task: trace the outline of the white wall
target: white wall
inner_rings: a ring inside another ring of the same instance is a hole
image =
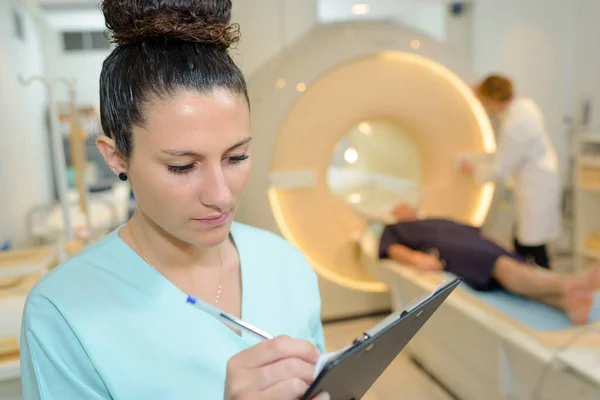
[[[106,30],[103,14],[98,8],[88,9],[67,10],[63,9],[47,11],[43,13],[50,28],[44,38],[44,55],[47,65],[47,72],[49,76],[62,76],[76,81],[78,102],[83,106],[92,105],[97,106],[99,102],[99,77],[104,59],[110,54],[110,50],[102,50],[67,52],[63,50],[62,32],[67,32],[87,30],[95,30],[102,31]],[[63,102],[68,101],[68,93],[66,89],[57,92],[57,100]]]
[[[240,24],[242,38],[237,50],[233,49],[234,58],[244,73],[249,76],[278,53],[286,46],[294,42],[311,29],[317,22],[317,8],[315,0],[238,0],[233,2],[232,21]]]
[[[324,23],[346,22],[360,20],[373,20],[381,19],[390,20],[444,43],[455,51],[455,53],[467,60],[472,60],[472,39],[473,31],[472,27],[473,13],[472,6],[466,2],[460,15],[454,15],[451,11],[451,0],[374,0],[366,2],[361,2],[353,0],[317,0],[319,22]],[[369,14],[353,15],[352,6],[357,3],[364,3],[369,5]]]
[[[545,116],[549,134],[558,152],[563,179],[567,179],[566,161],[568,157],[568,143],[567,126],[564,121],[572,109],[572,97],[573,89],[570,84],[573,73],[573,60],[570,49],[572,45],[572,14],[575,2],[564,0],[504,0],[500,1],[479,1],[474,5],[473,28],[473,55],[476,71],[481,75],[498,72],[507,74],[514,79],[519,95],[532,97],[541,108]]]
[[[232,21],[240,24],[242,39],[237,48],[232,49],[232,55],[244,73],[249,75],[281,50],[287,44],[294,42],[317,22],[315,1],[277,0],[264,0],[258,1],[240,0],[233,2]],[[58,75],[76,79],[77,83],[79,103],[97,105],[99,101],[99,77],[104,59],[108,56],[111,50],[101,50],[81,52],[65,52],[62,48],[61,32],[84,30],[106,30],[104,18],[99,8],[70,10],[66,9],[49,10],[44,13],[49,25],[55,29],[45,37],[45,57],[47,61],[47,67],[49,75]],[[67,91],[59,93],[59,100],[67,100]]]
[[[409,28],[416,30],[440,41],[446,41],[446,9],[447,5],[439,1],[431,1],[397,0],[393,1],[385,0],[373,0],[364,2],[351,0],[317,0],[318,8],[318,18],[321,23],[344,22],[356,20],[389,19],[398,22]],[[352,6],[357,3],[368,4],[369,8],[368,14],[353,15]]]
[[[77,31],[93,29],[101,30],[105,29],[105,21],[102,13],[98,7],[87,9],[75,8],[71,10],[65,9],[49,9],[44,12],[48,25],[58,30],[69,31]]]
[[[456,15],[452,13],[449,7],[446,8],[445,23],[445,43],[454,50],[457,55],[470,62],[473,60],[473,26],[474,10],[472,4],[468,4],[463,7],[462,13]]]
[[[446,41],[446,4],[415,4],[407,6],[404,10],[393,19],[408,27],[420,31],[439,41]]]
[[[600,1],[596,0],[576,0],[577,7],[574,12],[573,21],[574,36],[573,41],[573,55],[575,59],[574,67],[576,71],[573,81],[574,86],[576,90],[574,97],[575,106],[575,118],[579,118],[581,113],[580,106],[582,101],[591,100],[591,108],[589,129],[596,132],[600,132],[600,46],[598,46],[598,38],[600,38],[600,24],[597,22],[600,17]]]
[[[33,207],[50,201],[52,193],[48,137],[45,122],[46,92],[41,83],[33,83],[28,86],[24,86],[18,82],[18,75],[29,76],[43,74],[42,43],[31,16],[23,10],[25,38],[23,42],[15,36],[12,10],[17,3],[13,0],[0,1],[0,54],[4,55],[0,64],[0,161],[0,242],[3,237],[10,238],[15,246],[28,245],[25,224],[27,212]]]
[[[45,39],[45,49],[47,64],[47,72],[49,76],[60,76],[76,80],[77,96],[79,104],[85,106],[91,105],[96,106],[99,104],[99,79],[103,61],[109,55],[110,51],[99,50],[80,52],[65,52],[62,47],[62,41],[61,34],[55,31],[51,31]],[[63,102],[68,101],[68,91],[65,89],[57,92],[57,100]]]

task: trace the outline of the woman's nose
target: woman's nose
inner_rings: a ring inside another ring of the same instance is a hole
[[[203,204],[207,206],[213,206],[227,210],[231,205],[232,199],[233,197],[226,178],[225,174],[220,166],[214,166],[205,170],[200,191],[200,199]]]

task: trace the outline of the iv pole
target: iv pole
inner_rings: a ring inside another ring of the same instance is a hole
[[[54,180],[57,188],[60,204],[61,202],[64,226],[64,232],[67,242],[71,241],[74,237],[69,206],[67,182],[67,173],[64,150],[62,140],[62,136],[58,128],[57,113],[57,109],[54,96],[55,85],[61,82],[70,87],[75,83],[61,77],[51,79],[41,76],[33,76],[26,79],[19,75],[19,81],[26,86],[35,81],[41,82],[46,88],[48,96],[53,155],[54,171],[55,169]]]
[[[87,140],[87,135],[82,125],[82,122],[77,110],[77,101],[76,97],[75,80],[68,82],[69,91],[70,115],[70,121],[71,131],[70,138],[72,161],[76,174],[76,178],[79,196],[79,205],[85,219],[85,225],[88,231],[82,234],[85,238],[90,236],[92,231],[92,227],[89,203],[88,186],[85,171],[87,163],[87,153],[85,147]]]

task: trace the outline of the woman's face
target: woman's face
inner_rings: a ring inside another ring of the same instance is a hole
[[[167,232],[183,241],[199,246],[213,246],[225,240],[241,197],[249,178],[251,169],[249,109],[244,97],[226,90],[216,90],[208,94],[182,91],[172,98],[151,103],[145,109],[145,122],[143,127],[133,127],[133,151],[128,163],[128,174],[138,207],[145,217]]]
[[[481,102],[488,112],[494,116],[498,116],[505,112],[508,106],[508,102],[502,102],[489,98],[483,96],[479,96]]]

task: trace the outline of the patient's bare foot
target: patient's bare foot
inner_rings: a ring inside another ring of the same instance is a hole
[[[578,279],[573,279],[566,283],[565,284],[562,298],[563,308],[572,324],[583,324],[588,323],[594,297],[594,288],[589,284],[591,283]]]
[[[587,272],[587,278],[589,283],[592,287],[594,289],[600,289],[600,263],[597,263],[597,264],[590,268]]]
[[[600,263],[598,263],[593,266],[586,269],[578,272],[573,275],[572,274],[570,279],[575,280],[586,283],[593,289],[600,289]]]

